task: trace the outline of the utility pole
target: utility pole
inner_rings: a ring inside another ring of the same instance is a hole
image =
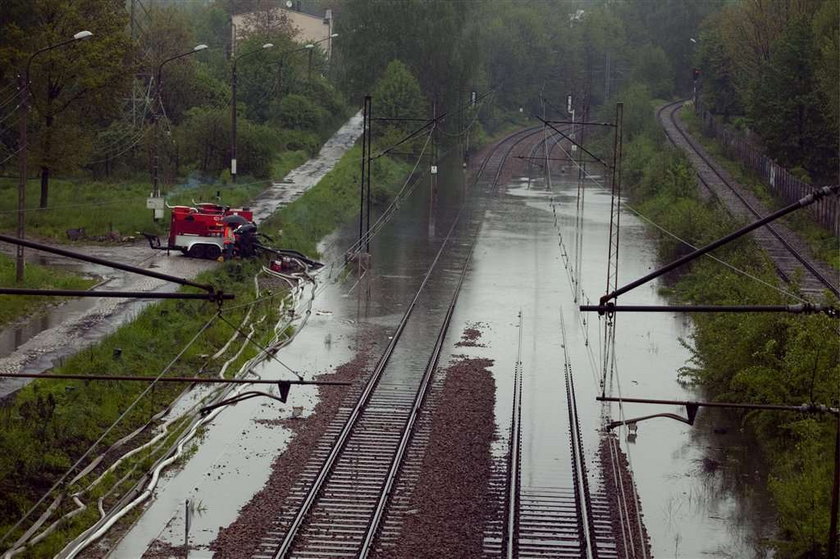
[[[840,497],[840,414],[837,414],[837,418],[835,448],[834,476],[832,494],[830,523],[828,543],[828,557],[838,557],[838,512]]]
[[[437,117],[436,104],[436,99],[433,103],[433,118],[434,122],[432,132],[432,147],[430,173],[430,192],[429,225],[429,237],[434,239],[436,226],[435,219],[437,196],[437,182],[438,172],[436,128],[437,124],[436,121]]]
[[[366,144],[367,150],[366,159],[367,157],[366,174],[366,245],[365,252],[369,257],[370,251],[370,235],[371,201],[371,173],[372,133],[372,96],[366,96],[366,112],[368,116],[367,129],[367,139]]]
[[[363,112],[362,148],[361,161],[360,184],[360,199],[359,222],[359,250],[360,252],[363,240],[363,235],[365,208],[364,202],[365,200],[365,191],[366,169],[367,160],[366,156],[367,152],[367,136],[366,132],[368,124],[368,105],[370,96],[364,97]]]
[[[25,208],[26,186],[28,171],[27,167],[28,153],[28,137],[27,133],[28,127],[29,101],[28,72],[20,76],[20,85],[22,92],[20,127],[19,126],[20,142],[18,197],[17,232],[17,239],[24,239],[25,227]],[[24,279],[25,262],[23,245],[16,245],[16,283],[21,284]]]

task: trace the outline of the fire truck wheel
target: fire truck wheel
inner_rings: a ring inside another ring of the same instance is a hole
[[[188,256],[195,258],[205,258],[205,249],[204,245],[197,244],[190,247],[187,252]]]

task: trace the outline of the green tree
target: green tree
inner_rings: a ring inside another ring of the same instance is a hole
[[[656,98],[667,98],[672,95],[674,88],[674,76],[670,62],[664,50],[658,46],[647,44],[641,46],[635,50],[632,62],[632,69],[631,80],[640,83],[646,84],[650,89],[652,96]]]
[[[372,2],[368,0],[346,0],[336,21],[340,37],[337,41],[335,67],[342,90],[352,101],[359,102],[363,96],[371,93],[370,87],[393,59],[401,60],[417,78],[421,88],[426,96],[445,104],[458,99],[478,70],[478,58],[480,49],[473,46],[477,27],[472,20],[482,14],[473,2],[451,2],[428,0],[407,0],[399,2]]]
[[[375,106],[374,110],[376,115],[388,118],[420,118],[424,116],[425,102],[417,80],[403,63],[397,60],[393,60],[389,63],[382,76],[377,82],[372,95]]]
[[[817,83],[814,66],[818,56],[809,19],[801,15],[789,23],[781,37],[774,44],[769,58],[762,68],[754,85],[748,110],[748,115],[756,130],[761,136],[771,156],[785,166],[802,166],[815,178],[821,179],[834,176],[838,167],[836,134],[832,130],[822,109],[826,104]]]
[[[722,22],[726,12],[719,12],[709,18],[705,23],[700,35],[697,59],[701,74],[701,97],[707,109],[714,113],[723,115],[726,120],[732,115],[741,114],[743,110],[743,102],[736,85],[735,75],[737,70],[735,62],[725,42],[722,26]]]
[[[12,0],[13,10],[21,16],[18,20],[5,21],[0,36],[5,36],[0,59],[22,71],[31,55],[40,49],[68,39],[81,30],[90,30],[94,36],[89,40],[39,54],[31,64],[30,87],[34,133],[28,142],[33,149],[33,159],[41,171],[40,207],[47,207],[50,174],[52,169],[73,168],[84,160],[85,148],[90,145],[93,136],[92,125],[96,120],[113,115],[130,82],[132,67],[129,56],[131,47],[126,31],[128,21],[124,3],[120,0],[32,0],[28,2]]]
[[[840,3],[830,0],[826,0],[819,11],[815,14],[813,22],[814,34],[818,56],[815,62],[815,72],[819,88],[825,101],[824,110],[830,116],[835,135],[840,131]]]

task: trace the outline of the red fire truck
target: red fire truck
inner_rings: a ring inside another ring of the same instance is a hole
[[[228,259],[236,257],[250,258],[261,252],[298,260],[306,267],[317,269],[323,265],[296,251],[270,248],[262,244],[259,239],[266,237],[257,232],[257,228],[253,221],[253,212],[247,208],[232,208],[213,203],[199,203],[194,206],[170,206],[171,214],[170,228],[167,245],[163,245],[157,235],[144,233],[150,244],[151,248],[161,250],[178,250],[189,257],[209,259]]]

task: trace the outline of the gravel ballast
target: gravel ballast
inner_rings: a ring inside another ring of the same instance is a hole
[[[407,516],[395,551],[388,557],[405,558],[475,557],[481,556],[484,521],[492,513],[487,490],[491,473],[491,446],[495,433],[494,405],[495,399],[495,383],[489,368],[494,362],[488,358],[461,358],[443,371],[446,377],[432,423],[430,439],[417,485],[412,496],[412,514]]]
[[[222,529],[210,547],[217,557],[234,559],[250,557],[256,550],[261,538],[269,529],[273,521],[279,517],[284,503],[298,477],[333,419],[346,395],[347,390],[325,387],[319,389],[319,401],[310,417],[303,420],[281,420],[280,424],[293,431],[293,437],[286,451],[279,455],[272,465],[272,472],[266,485],[242,508],[236,522]],[[356,357],[351,361],[340,366],[332,373],[321,375],[316,380],[356,382],[367,375],[370,358],[374,352],[375,344],[367,340]]]

